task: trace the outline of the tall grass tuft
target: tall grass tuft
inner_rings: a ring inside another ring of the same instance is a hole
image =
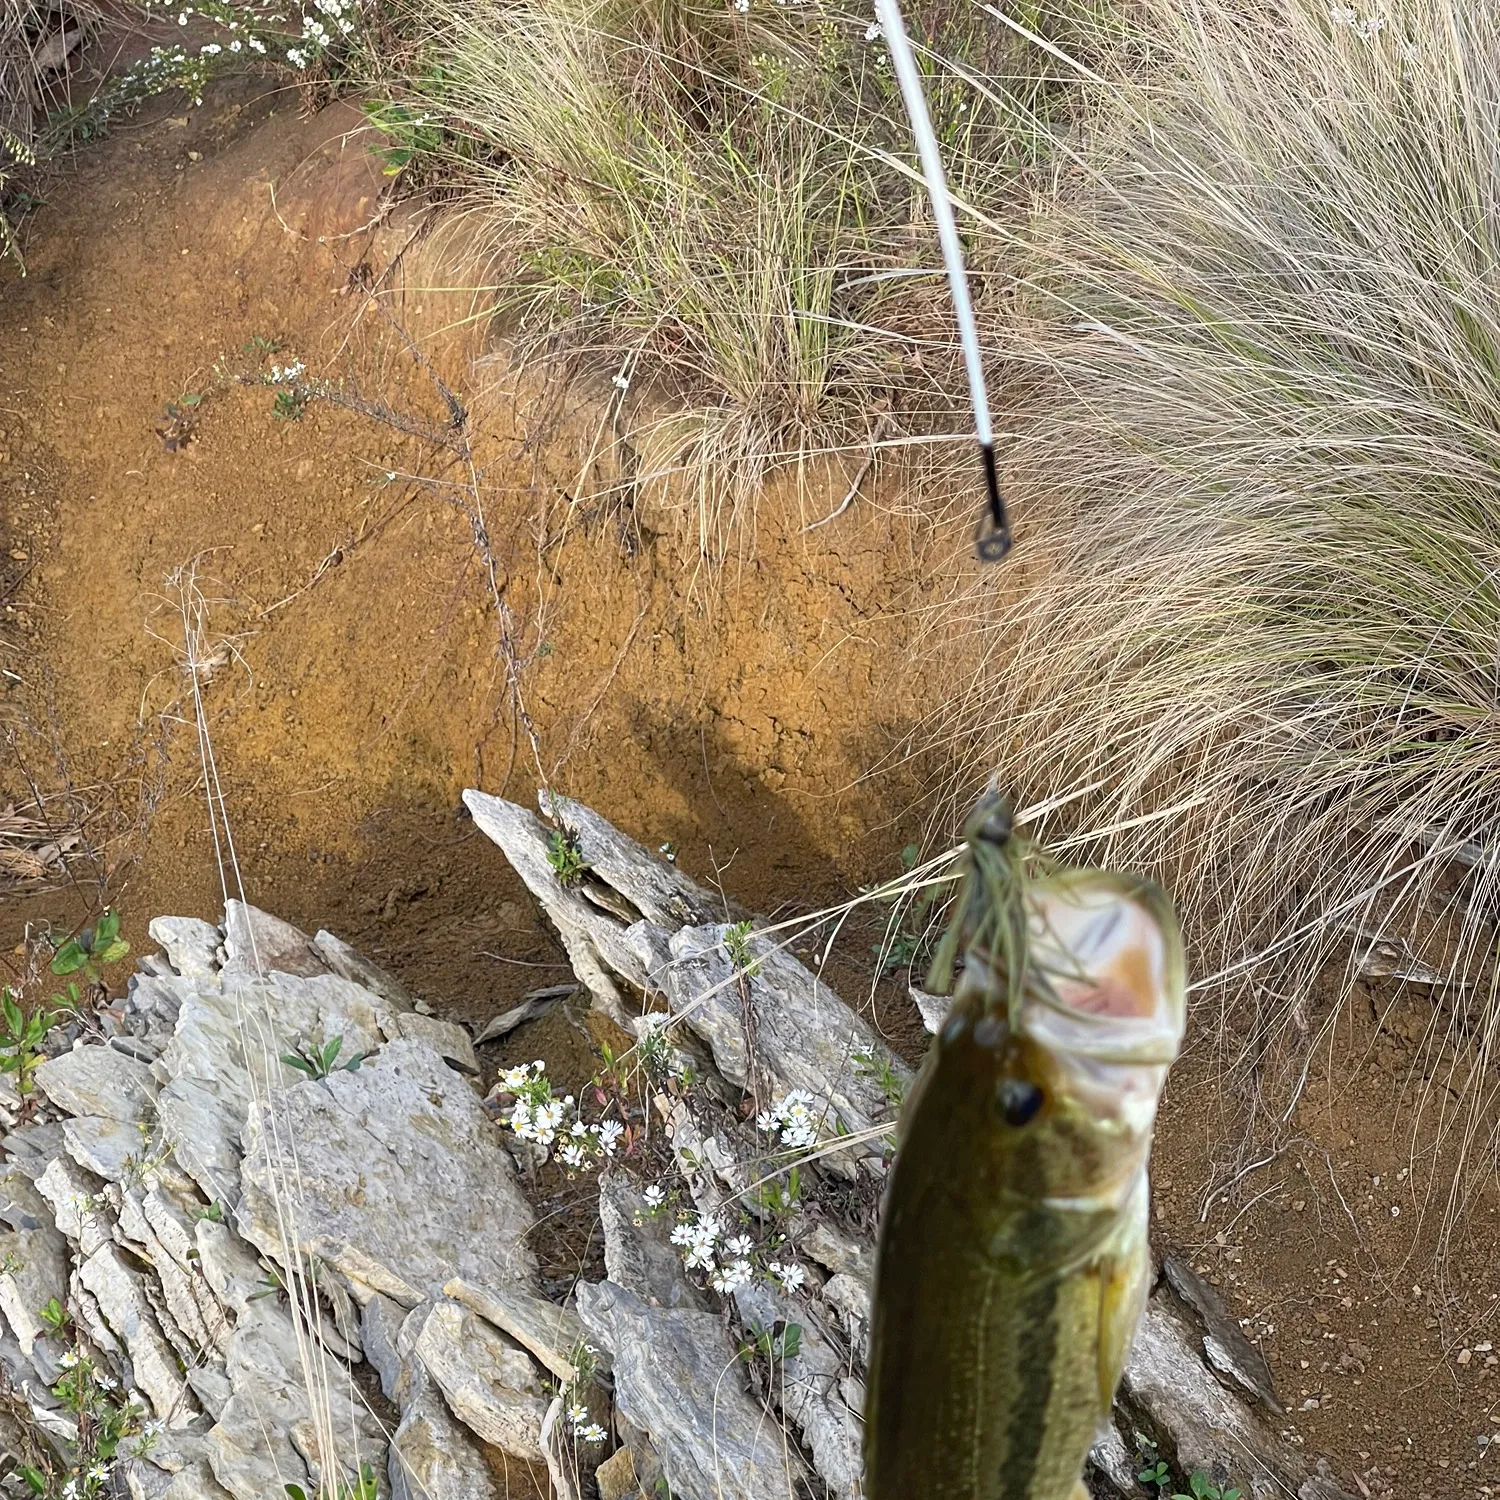
[[[1186,902],[1202,954],[1231,970],[1254,964],[1262,1006],[1247,1027],[1251,1049],[1331,1016],[1308,1006],[1317,976],[1342,956],[1348,994],[1351,929],[1398,928],[1422,941],[1442,926],[1453,1004],[1434,1008],[1433,1043],[1454,1035],[1470,1103],[1483,1094],[1500,1024],[1494,922],[1500,903],[1500,55],[1500,9],[1460,0],[1365,0],[1349,8],[1292,0],[1142,0],[1133,35],[1094,94],[1074,173],[1037,224],[1039,310],[1034,351],[1051,381],[1013,463],[1041,497],[1028,540],[1046,555],[1035,588],[978,624],[986,665],[945,716],[976,768],[1000,764],[1031,798],[1075,793],[1068,815],[1085,828],[1157,819],[1109,838],[1102,856],[1165,874]]]
[[[493,247],[498,302],[523,353],[560,353],[619,387],[640,474],[687,500],[704,553],[720,555],[770,470],[819,454],[970,428],[947,296],[896,86],[870,19],[815,0],[630,0],[440,0],[424,12],[431,26],[429,102],[461,142]],[[933,109],[961,193],[990,206],[1024,199],[1027,175],[1054,147],[1034,123],[1056,81],[1047,56],[971,6],[938,4],[924,12]]]

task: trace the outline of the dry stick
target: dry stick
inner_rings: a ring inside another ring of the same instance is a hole
[[[882,414],[869,435],[869,450],[841,503],[826,516],[801,528],[798,534],[802,535],[828,524],[839,517],[851,506],[876,459],[878,448],[889,419],[887,414]]]

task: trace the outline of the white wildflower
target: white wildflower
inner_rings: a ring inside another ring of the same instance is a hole
[[[80,1362],[80,1358],[76,1351],[70,1349],[63,1352],[58,1358],[57,1362],[60,1368],[67,1370],[75,1369]]]
[[[500,1086],[504,1091],[514,1093],[525,1087],[529,1080],[530,1074],[530,1065],[523,1064],[516,1067],[508,1068],[501,1072],[499,1080]]]
[[[293,66],[300,69],[306,67],[308,59],[305,53],[295,47],[288,47],[286,53],[286,60]]]
[[[266,51],[266,45],[258,38],[250,36],[247,40],[247,45],[256,53],[264,55]]]
[[[806,1279],[805,1268],[795,1263],[771,1262],[768,1268],[771,1274],[786,1292],[795,1292],[802,1287]]]
[[[587,1422],[589,1415],[588,1408],[581,1404],[575,1404],[570,1407],[568,1412],[569,1420],[575,1426]]]
[[[657,1209],[665,1203],[665,1190],[659,1185],[653,1184],[646,1187],[643,1194],[644,1202],[649,1209]]]
[[[1353,6],[1336,5],[1328,8],[1328,17],[1331,24],[1336,27],[1353,27],[1359,22],[1359,13]]]
[[[741,1234],[726,1241],[724,1249],[726,1254],[732,1257],[741,1258],[749,1256],[754,1248],[754,1243],[749,1235]]]
[[[586,1157],[583,1149],[576,1145],[569,1143],[560,1147],[558,1154],[564,1165],[572,1169],[580,1169],[585,1165]]]
[[[200,47],[200,55],[217,55],[223,50],[220,44],[214,43],[208,43]]]
[[[745,1259],[736,1259],[711,1277],[711,1283],[715,1291],[727,1294],[748,1283],[752,1277],[752,1269],[749,1261]]]
[[[1371,40],[1386,27],[1386,17],[1382,15],[1372,15],[1360,20],[1357,30],[1362,40]]]
[[[228,45],[228,50],[232,53],[239,53],[242,49],[242,43],[237,39],[233,39]]]
[[[607,1155],[612,1155],[623,1132],[623,1126],[617,1121],[606,1121],[598,1126],[598,1138],[600,1149]]]
[[[871,22],[867,27],[864,34],[864,40],[868,43],[873,42],[883,37],[883,31],[879,22]]]
[[[629,389],[630,383],[630,377],[623,371],[615,374],[612,378],[612,384],[621,391],[625,391]],[[662,846],[663,852],[668,846]]]
[[[607,1439],[608,1435],[605,1429],[597,1423],[590,1423],[584,1426],[576,1428],[575,1433],[579,1440],[588,1443],[604,1443]]]

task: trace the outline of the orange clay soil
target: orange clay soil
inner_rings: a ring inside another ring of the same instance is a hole
[[[27,276],[0,267],[0,650],[13,743],[2,774],[8,799],[71,788],[99,860],[74,863],[77,884],[4,896],[9,944],[28,919],[70,928],[88,916],[101,870],[137,947],[154,913],[218,915],[223,901],[182,654],[182,574],[195,570],[206,634],[203,696],[247,897],[296,923],[329,927],[389,966],[444,1014],[479,1023],[565,972],[562,954],[505,862],[459,810],[465,785],[531,802],[539,773],[653,846],[673,842],[684,867],[757,911],[811,907],[889,873],[931,809],[915,767],[871,776],[926,709],[924,602],[949,585],[951,547],[865,493],[834,523],[802,535],[800,526],[836,505],[847,479],[762,501],[752,559],[708,576],[672,521],[589,499],[601,420],[505,367],[461,292],[465,263],[422,204],[389,208],[356,111],[339,105],[306,119],[294,98],[241,85],[213,90],[201,110],[143,115],[51,183],[25,234]],[[1500,1429],[1494,1193],[1471,1204],[1440,1295],[1433,1278],[1434,1192],[1453,1164],[1409,1113],[1429,997],[1363,994],[1331,1049],[1320,1051],[1286,1151],[1199,1210],[1241,1122],[1201,1039],[1173,1076],[1156,1160],[1161,1238],[1190,1250],[1262,1340],[1301,1439],[1349,1490],[1439,1499],[1500,1492],[1500,1461],[1476,1441]],[[396,326],[410,334],[467,407],[486,533],[538,751],[514,709],[486,561],[465,503],[466,468],[440,439],[449,413]],[[291,363],[416,420],[415,435],[321,400],[281,420],[272,389],[234,379]],[[577,1031],[558,1014],[517,1034],[506,1055],[548,1055],[573,1084],[591,1067]],[[849,928],[829,977],[852,1000],[868,999],[875,916]],[[876,1016],[909,1057],[923,1044],[901,982],[873,990]]]

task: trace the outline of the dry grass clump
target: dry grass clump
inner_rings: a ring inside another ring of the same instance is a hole
[[[435,77],[426,94],[478,167],[477,193],[492,232],[499,299],[523,352],[565,353],[619,386],[642,479],[685,476],[704,552],[718,554],[770,468],[826,452],[945,431],[969,432],[951,315],[897,89],[867,14],[846,13],[820,0],[647,0],[525,0],[499,7],[482,0],[442,0],[429,12]],[[1025,176],[1054,145],[1035,123],[1057,85],[1047,57],[973,7],[938,4],[921,13],[932,47],[930,101],[953,166],[956,191],[979,203],[1024,202]]]
[[[1203,952],[1229,967],[1260,963],[1255,1047],[1283,1028],[1304,1029],[1313,977],[1348,944],[1348,929],[1394,923],[1422,938],[1447,910],[1446,962],[1475,987],[1445,1013],[1482,1070],[1499,1029],[1493,924],[1500,899],[1500,269],[1500,9],[1456,0],[1367,0],[1346,9],[1296,0],[1142,0],[1138,21],[1151,45],[1095,92],[1077,171],[1038,225],[1042,311],[1036,349],[1053,381],[1013,464],[1059,511],[1022,540],[1046,552],[1045,578],[1017,605],[981,621],[987,665],[945,718],[978,767],[1000,763],[1030,797],[1077,793],[1066,816],[1096,829],[1161,815],[1103,840],[1102,857],[1162,872],[1184,900]]]

